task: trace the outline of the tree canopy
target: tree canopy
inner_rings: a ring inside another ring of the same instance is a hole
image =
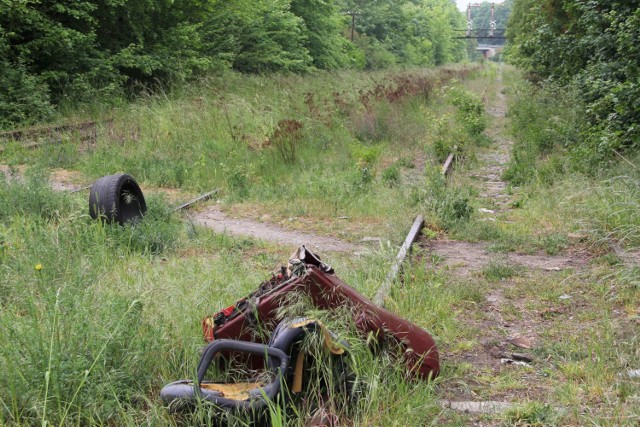
[[[640,148],[640,1],[527,0],[515,0],[508,26],[508,35],[511,45],[509,55],[513,62],[528,71],[531,78],[574,88],[586,104],[586,120],[591,124],[589,138],[593,149],[602,157],[617,149]]]
[[[315,69],[363,68],[380,68],[397,65],[436,65],[465,59],[464,43],[453,39],[453,30],[463,24],[463,18],[450,0],[110,0],[1,0],[0,8],[0,126],[45,119],[61,101],[75,102],[129,95],[141,90],[182,82],[207,72],[228,69],[252,73],[281,71],[303,72]],[[351,29],[352,20],[348,12],[356,12],[355,28]],[[352,44],[350,35],[352,30],[355,36]]]

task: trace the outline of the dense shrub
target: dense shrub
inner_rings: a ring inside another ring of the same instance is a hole
[[[637,101],[640,96],[640,83],[638,79],[638,65],[640,58],[640,1],[613,1],[609,2],[569,0],[515,0],[508,28],[511,42],[509,57],[513,62],[528,71],[533,80],[550,82],[575,89],[585,104],[585,119],[590,125],[581,142],[583,155],[598,161],[614,154],[614,150],[635,149],[640,148],[640,109]]]
[[[303,72],[315,69],[364,68],[385,68],[396,64],[431,65],[462,60],[466,55],[463,42],[453,39],[453,30],[461,24],[462,16],[448,0],[398,1],[386,0],[365,5],[349,0],[233,0],[229,1],[171,0],[152,1],[148,0],[58,0],[43,2],[0,2],[0,127],[49,119],[59,103],[103,102],[181,83],[208,72],[229,69],[252,73],[275,72]],[[359,12],[355,28],[349,29],[351,23],[346,10]],[[350,30],[357,36],[353,43],[345,36]]]

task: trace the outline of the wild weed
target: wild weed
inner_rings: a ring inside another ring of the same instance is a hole
[[[471,215],[472,209],[469,203],[469,193],[464,189],[446,186],[445,179],[442,175],[439,167],[435,167],[427,166],[426,171],[426,187],[415,194],[414,198],[425,206],[427,212],[434,216],[433,219],[438,226],[444,229],[449,229],[458,224],[465,222]]]
[[[508,263],[508,262],[499,260],[490,262],[482,271],[483,276],[488,280],[493,281],[497,281],[517,276],[520,274],[518,267]]]

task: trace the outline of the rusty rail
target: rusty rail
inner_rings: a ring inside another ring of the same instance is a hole
[[[11,141],[22,142],[21,148],[32,149],[44,145],[56,144],[63,143],[62,135],[71,132],[76,132],[80,133],[79,142],[91,141],[95,141],[97,137],[97,125],[101,123],[110,123],[114,120],[110,119],[105,121],[91,121],[69,124],[44,127],[38,127],[19,130],[0,132],[0,141],[6,143]],[[6,151],[6,146],[0,148],[0,153]]]
[[[453,165],[453,164],[455,157],[455,153],[457,150],[457,146],[454,146],[452,150],[449,154],[442,167],[442,174],[446,177],[449,173]]]
[[[218,188],[211,191],[203,194],[180,205],[174,208],[174,211],[178,211],[183,209],[187,209],[191,207],[193,205],[199,202],[207,200],[219,192]]]
[[[74,189],[68,192],[73,193],[77,193],[91,188],[92,187],[92,183],[91,185],[87,185]]]
[[[424,225],[424,219],[422,215],[418,215],[415,219],[413,224],[407,236],[398,253],[395,261],[386,277],[385,281],[381,287],[378,290],[373,300],[376,305],[380,306],[384,306],[384,303],[391,290],[391,287],[408,253],[410,253],[411,247]]]
[[[615,254],[622,262],[626,267],[631,267],[638,266],[638,262],[623,249],[618,243],[612,241],[608,241],[609,245],[612,250]]]

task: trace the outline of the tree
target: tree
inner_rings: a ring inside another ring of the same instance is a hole
[[[512,61],[526,70],[536,79],[551,81],[567,86],[573,86],[581,93],[587,105],[587,120],[592,124],[589,139],[600,156],[605,156],[614,149],[640,147],[640,105],[638,101],[640,94],[639,66],[640,60],[640,1],[616,1],[544,0],[515,0],[511,17],[508,24],[508,36],[511,44],[509,55]]]

